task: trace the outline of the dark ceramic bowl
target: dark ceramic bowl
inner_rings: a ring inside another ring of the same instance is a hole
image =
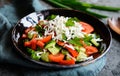
[[[14,27],[12,31],[12,40],[15,47],[18,52],[25,58],[32,62],[33,62],[38,65],[43,67],[54,68],[70,68],[83,66],[94,62],[103,57],[108,51],[110,47],[111,43],[111,34],[109,30],[105,25],[104,23],[103,23],[98,19],[90,15],[83,12],[78,11],[74,10],[62,9],[49,9],[47,10],[43,10],[38,12],[34,12],[26,16],[19,21]],[[84,21],[90,24],[94,27],[95,31],[95,32],[99,34],[103,40],[102,44],[101,42],[101,47],[103,47],[104,48],[101,55],[100,55],[94,59],[92,60],[82,62],[78,63],[77,63],[74,65],[62,65],[50,63],[48,63],[40,61],[33,60],[25,51],[23,45],[20,43],[22,42],[20,38],[22,34],[25,29],[26,28],[30,26],[28,25],[34,25],[39,21],[37,20],[44,19],[48,16],[52,14],[61,15],[69,17],[76,17],[82,21]]]

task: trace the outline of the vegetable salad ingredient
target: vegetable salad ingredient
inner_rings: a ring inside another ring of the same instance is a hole
[[[89,34],[90,33],[94,31],[94,28],[90,25],[86,23],[81,21],[80,23],[84,29],[82,31]]]
[[[58,63],[62,61],[64,59],[64,55],[61,53],[59,53],[55,55],[51,54],[49,56],[50,61],[54,62],[58,62]]]
[[[101,14],[96,13],[90,10],[93,9],[101,10],[108,11],[112,11],[116,12],[120,11],[120,7],[116,7],[106,6],[94,4],[86,3],[88,2],[83,2],[80,0],[48,0],[45,2],[47,2],[55,6],[62,8],[73,9],[82,11],[92,15],[92,16],[96,16],[98,18],[104,18],[108,17],[108,16]]]
[[[23,40],[23,45],[26,49],[29,54],[30,54],[31,58],[35,60],[47,62],[54,63],[62,65],[73,65],[77,62],[85,61],[91,59],[93,59],[92,55],[99,52],[98,46],[99,48],[100,44],[100,43],[102,40],[98,34],[94,33],[94,28],[89,24],[85,22],[79,20],[78,18],[74,17],[68,17],[56,15],[51,15],[45,20],[40,20],[36,26],[33,26],[29,27],[26,29],[21,37]]]

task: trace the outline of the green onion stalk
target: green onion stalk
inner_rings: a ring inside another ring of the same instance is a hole
[[[111,11],[116,12],[120,11],[120,7],[113,7],[100,5],[92,4],[84,2],[82,2],[79,0],[80,1],[76,0],[47,0],[45,1],[55,6],[56,7],[69,9],[73,9],[82,11],[94,16],[96,16],[98,18],[102,19],[103,18],[107,18],[108,16],[101,14],[96,13],[90,10],[90,9],[94,9],[107,11]]]

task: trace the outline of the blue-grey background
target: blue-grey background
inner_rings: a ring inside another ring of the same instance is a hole
[[[13,23],[14,24],[14,22],[16,22],[18,19],[22,18],[23,16],[28,14],[28,12],[33,12],[34,10],[31,10],[30,8],[33,8],[29,6],[29,5],[33,5],[33,7],[35,8],[35,10],[38,10],[39,11],[40,9],[35,7],[43,7],[41,8],[41,11],[42,9],[48,9],[48,8],[52,8],[53,7],[40,0],[40,3],[38,2],[38,0],[34,0],[34,2],[33,3],[28,3],[29,8],[28,7],[26,7],[27,8],[21,9],[22,7],[24,7],[24,5],[22,5],[24,3],[29,1],[32,1],[32,0],[0,0],[0,7],[2,8],[0,10],[2,10],[3,12],[0,12],[0,13],[2,13],[3,15],[7,17],[10,23]],[[98,74],[98,76],[120,76],[120,50],[119,47],[120,47],[120,36],[113,32],[112,33],[113,34],[113,39],[112,40],[114,41],[112,42],[111,50],[107,53],[107,61],[106,64],[103,69],[101,70],[101,72]],[[22,66],[20,67],[21,66],[13,65],[13,64],[2,64],[2,63],[0,63],[0,76],[23,76],[23,74],[22,74],[23,72],[27,72],[28,71],[28,68],[23,68]],[[91,2],[92,1],[92,3],[102,4],[100,5],[119,6],[120,7],[120,1],[119,0],[115,0],[113,1],[113,0],[95,0],[93,1],[93,0],[87,0],[89,2],[90,1]],[[109,17],[113,17],[114,16],[114,17],[120,16],[120,12],[106,12],[106,11],[97,11],[97,10],[92,10],[96,12],[101,13],[109,16]],[[21,10],[19,10],[17,12],[14,11],[15,10],[15,8],[11,8],[11,7],[9,7],[9,6],[13,6],[13,5],[9,5],[9,2],[6,2],[7,1],[17,2],[16,4],[14,4],[14,6],[16,6],[16,8],[21,9]],[[105,23],[107,24],[107,19],[102,20]],[[13,15],[13,14],[11,14],[9,15],[9,12],[17,13]],[[19,15],[19,17],[17,18],[14,15]],[[24,12],[24,10],[29,10],[30,11]],[[14,21],[9,20],[12,18]],[[6,4],[6,6],[3,7],[4,4]],[[24,12],[24,14],[19,14],[23,12]],[[5,2],[1,2],[1,1],[5,1]],[[6,28],[9,28],[9,27],[6,27]],[[9,6],[7,6],[8,4]],[[2,26],[0,26],[1,28]],[[12,61],[14,63],[14,61]],[[82,0],[85,1],[85,0]],[[38,71],[38,70],[35,70]],[[18,6],[18,5],[20,5]],[[9,9],[11,9],[9,10]],[[0,29],[0,30],[2,30]],[[33,71],[31,70],[31,71]],[[8,15],[9,15],[9,16]],[[1,49],[1,48],[0,48]],[[9,56],[8,56],[9,57]],[[37,75],[36,76],[37,76]]]

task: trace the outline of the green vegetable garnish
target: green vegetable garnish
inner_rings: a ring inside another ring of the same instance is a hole
[[[65,26],[74,26],[74,21],[79,22],[80,20],[76,17],[72,17],[74,18],[69,18],[65,24],[67,25]]]
[[[53,20],[56,16],[57,15],[53,15],[53,14],[47,17],[48,20]]]
[[[77,17],[73,17],[72,19],[77,22],[81,22],[80,21]]]
[[[69,18],[65,24],[67,26],[74,26],[74,19],[70,18]]]
[[[82,44],[80,42],[80,38],[75,37],[74,39],[69,40],[69,43],[73,44],[77,46],[82,46]]]
[[[27,52],[31,54],[31,58],[35,60],[39,60],[40,58],[40,56],[37,56],[36,51],[29,48],[27,48]]]
[[[27,48],[27,52],[31,54],[35,53],[35,50],[33,50],[29,48]]]
[[[85,38],[84,36],[83,40],[86,44],[90,46],[91,44],[91,39],[94,38],[90,35],[91,36],[85,35]]]
[[[43,34],[45,30],[43,29],[41,25],[37,25],[35,26],[36,32],[37,30],[39,34],[42,35]]]
[[[35,60],[39,60],[41,56],[37,56],[37,55],[33,53],[32,55],[31,53],[31,58]]]
[[[63,32],[62,37],[62,39],[65,40],[67,40],[67,38]]]

